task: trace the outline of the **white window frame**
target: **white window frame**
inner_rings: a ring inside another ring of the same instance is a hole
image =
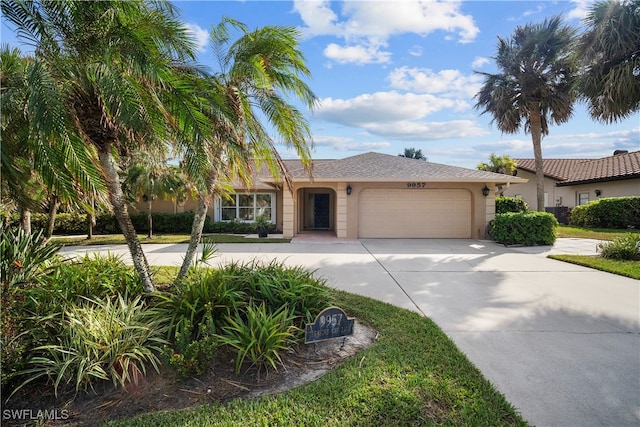
[[[276,193],[266,192],[260,192],[256,193],[236,193],[228,195],[235,200],[234,206],[236,211],[235,215],[236,221],[249,223],[254,222],[258,215],[258,208],[256,202],[257,196],[264,195],[270,196],[271,200],[270,208],[271,212],[270,222],[275,224],[276,216]],[[240,219],[240,208],[246,208],[246,206],[239,206],[239,196],[251,196],[253,200],[252,206],[253,210],[253,220],[248,220]],[[219,196],[216,196],[215,201],[214,222],[231,222],[231,220],[222,219],[223,198]],[[233,206],[223,206],[228,209]]]
[[[589,192],[587,191],[583,192],[577,192],[577,199],[576,201],[578,206],[586,204],[590,201],[589,196]],[[583,198],[580,196],[586,196],[586,202],[582,203]]]

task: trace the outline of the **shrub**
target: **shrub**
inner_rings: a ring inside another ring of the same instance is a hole
[[[235,370],[239,374],[246,357],[260,370],[269,366],[277,370],[276,362],[282,363],[281,352],[288,350],[294,342],[296,327],[292,324],[294,316],[286,306],[282,307],[277,312],[270,312],[263,303],[256,305],[252,302],[242,313],[236,312],[234,317],[229,316],[226,321],[227,325],[222,327],[222,333],[219,337],[222,343],[230,346],[237,351]]]
[[[3,386],[11,383],[12,376],[17,372],[25,368],[28,355],[32,348],[38,345],[38,336],[24,332],[31,327],[32,323],[27,314],[29,305],[32,301],[30,295],[48,272],[55,268],[61,259],[56,255],[60,246],[50,243],[45,243],[42,233],[25,234],[21,229],[10,228],[3,230],[0,245],[0,272],[1,276],[0,303],[0,359],[2,363],[0,382]]]
[[[640,234],[629,234],[629,235],[616,238],[615,240],[598,244],[598,248],[604,258],[620,260],[640,260]]]
[[[556,241],[555,229],[558,223],[555,217],[551,213],[537,212],[527,212],[525,213],[511,213],[497,214],[491,226],[493,239],[497,242],[507,244],[540,245],[551,245]]]
[[[616,198],[604,198],[593,201],[581,206],[577,206],[571,210],[569,221],[571,225],[595,228],[617,228],[621,229],[630,228],[635,228],[640,229],[640,197],[618,197]]]
[[[227,281],[233,283],[235,287],[247,293],[247,297],[259,303],[264,302],[273,313],[286,305],[290,308],[296,319],[296,325],[302,329],[305,321],[311,322],[319,312],[330,305],[330,296],[329,291],[324,281],[315,277],[312,272],[308,271],[301,267],[288,267],[277,261],[273,261],[266,265],[259,264],[255,262],[243,264],[233,263],[223,268],[222,273]]]
[[[166,332],[156,314],[142,300],[140,295],[131,301],[127,301],[123,296],[119,295],[115,298],[87,300],[87,304],[69,307],[59,319],[60,325],[59,342],[35,348],[42,354],[31,358],[28,364],[33,367],[24,371],[20,374],[26,378],[19,388],[41,377],[52,379],[56,394],[61,385],[75,387],[76,392],[91,387],[99,380],[111,380],[114,384],[125,386],[129,383],[137,383],[138,379],[146,373],[146,368],[149,364],[158,372],[159,360],[157,356],[166,342],[162,337]]]
[[[523,199],[515,197],[501,196],[495,197],[495,210],[496,214],[506,213],[511,212],[527,212],[529,209],[527,203]]]

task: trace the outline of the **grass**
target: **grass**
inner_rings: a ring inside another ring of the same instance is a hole
[[[120,234],[115,234],[111,235],[94,235],[92,239],[88,240],[84,237],[55,237],[54,241],[61,243],[62,245],[71,246],[106,245],[126,244],[124,236]],[[277,238],[250,238],[243,235],[221,234],[209,234],[203,236],[203,242],[222,243],[289,243],[291,239]],[[150,240],[146,234],[138,234],[141,244],[185,244],[189,242],[190,235],[185,234],[156,234]]]
[[[640,261],[618,260],[609,259],[598,256],[576,255],[550,255],[547,257],[554,259],[579,265],[607,272],[640,280]]]
[[[560,225],[556,230],[556,236],[559,238],[584,238],[602,240],[613,240],[618,237],[627,235],[628,233],[638,232],[638,230],[628,229],[630,230],[618,229],[596,228],[587,228],[563,225]]]
[[[296,389],[278,395],[249,400],[239,399],[223,403],[219,402],[182,410],[146,414],[127,420],[119,420],[111,425],[126,426],[264,426],[286,426],[293,425],[320,426],[475,425],[528,425],[515,410],[454,345],[452,341],[430,320],[415,313],[361,296],[335,291],[341,307],[360,321],[374,326],[379,331],[379,338],[372,346],[342,364],[318,380]]]

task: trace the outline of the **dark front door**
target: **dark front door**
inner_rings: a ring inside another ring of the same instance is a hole
[[[328,229],[330,226],[330,194],[314,194],[314,228],[319,229]]]

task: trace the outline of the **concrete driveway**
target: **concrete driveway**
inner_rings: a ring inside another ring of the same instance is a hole
[[[213,263],[278,259],[290,265],[301,265],[315,270],[334,287],[380,300],[424,314],[434,320],[481,371],[533,425],[543,426],[640,426],[640,281],[597,271],[545,258],[548,253],[594,253],[596,242],[576,239],[559,239],[555,247],[507,248],[488,241],[435,239],[417,240],[366,239],[359,241],[324,243],[256,244],[219,244],[219,256]],[[178,265],[187,245],[145,245],[149,262],[158,265]],[[70,255],[88,251],[126,253],[126,246],[65,248]]]

